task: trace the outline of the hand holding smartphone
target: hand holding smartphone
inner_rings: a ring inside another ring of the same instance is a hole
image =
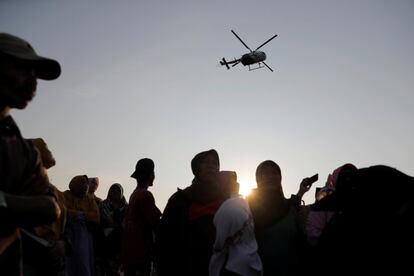
[[[309,178],[309,185],[311,185],[317,181],[318,179],[318,173]]]
[[[315,183],[318,179],[318,174],[316,174],[312,176],[304,179],[304,182],[303,180],[302,185],[308,188],[310,188],[314,182]]]

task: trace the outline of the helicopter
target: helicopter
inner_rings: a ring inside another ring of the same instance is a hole
[[[277,36],[277,34],[272,37],[258,47],[253,51],[249,48],[239,36],[232,30],[231,31],[239,40],[250,52],[251,53],[243,54],[241,58],[232,60],[233,61],[228,61],[223,57],[221,61],[220,62],[221,65],[225,65],[229,70],[230,68],[229,64],[233,64],[231,66],[233,67],[241,63],[245,66],[247,65],[248,66],[250,71],[262,68],[265,67],[260,64],[264,64],[269,70],[273,72],[273,69],[268,66],[264,61],[266,58],[266,54],[263,52],[258,50]],[[254,64],[258,64],[258,67],[252,68],[250,66]]]

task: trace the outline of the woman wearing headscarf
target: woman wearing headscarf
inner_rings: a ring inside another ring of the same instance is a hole
[[[271,160],[267,160],[260,163],[256,170],[256,176],[257,188],[253,190],[247,199],[253,217],[258,247],[258,252],[263,265],[263,272],[265,276],[282,275],[301,275],[303,270],[302,261],[303,257],[306,253],[306,242],[301,218],[299,214],[301,207],[300,203],[302,196],[310,189],[310,178],[304,178],[300,184],[297,195],[292,194],[289,199],[285,197],[282,184],[282,173],[278,164]]]
[[[68,239],[72,245],[72,252],[67,258],[67,266],[66,271],[68,275],[89,276],[94,275],[94,263],[93,240],[89,225],[94,225],[99,224],[100,220],[99,210],[97,205],[93,198],[87,196],[88,190],[88,177],[85,175],[74,176],[69,185],[69,190],[65,191],[64,194],[65,203],[67,210],[67,222],[65,230]]]
[[[306,224],[306,229],[307,237],[308,241],[311,246],[316,246],[321,235],[326,226],[334,215],[334,211],[321,211],[313,210],[313,206],[307,217]],[[334,170],[332,174],[329,174],[326,185],[319,190],[316,195],[316,200],[317,202],[328,195],[332,194],[335,190],[338,179],[346,177],[351,173],[356,171],[358,169],[352,164],[348,163],[341,166]]]
[[[308,268],[309,274],[326,275],[380,275],[384,274],[395,275],[414,275],[414,241],[413,237],[414,227],[413,221],[414,215],[414,178],[394,168],[382,165],[378,165],[359,169],[344,177],[340,173],[336,186],[335,192],[315,203],[317,210],[335,211],[334,215],[320,237],[317,250],[314,255],[316,260]],[[321,259],[323,263],[318,262]]]
[[[127,203],[123,194],[123,187],[118,183],[114,183],[110,188],[106,199],[102,201],[100,206],[101,224],[104,234],[104,241],[105,247],[103,267],[105,275],[119,275],[120,265],[121,246],[122,224],[127,207]]]
[[[204,276],[208,275],[209,262],[212,255],[212,251],[215,238],[215,230],[213,222],[214,215],[223,201],[223,195],[218,187],[217,178],[219,170],[219,155],[214,149],[198,153],[191,161],[191,166],[194,177],[191,185],[183,190],[180,189],[171,196],[164,211],[161,221],[160,230],[157,241],[157,266],[159,275]]]
[[[216,236],[214,246],[214,252],[210,262],[209,270],[210,276],[262,276],[262,264],[257,251],[258,247],[255,236],[253,218],[247,201],[239,195],[239,183],[237,183],[237,174],[233,171],[220,171],[219,176],[219,182],[221,187],[229,194],[230,198],[224,201],[216,213],[213,220],[216,230]]]

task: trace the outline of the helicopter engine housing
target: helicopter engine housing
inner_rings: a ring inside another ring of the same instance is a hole
[[[244,54],[241,58],[241,62],[244,66],[254,64],[266,60],[266,55],[264,52],[260,51],[253,51],[253,52],[246,54]]]

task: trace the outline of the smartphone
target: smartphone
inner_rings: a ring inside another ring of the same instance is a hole
[[[308,184],[309,182],[309,186],[316,182],[318,179],[318,174],[314,174],[316,175],[310,176],[308,182],[309,180]]]

